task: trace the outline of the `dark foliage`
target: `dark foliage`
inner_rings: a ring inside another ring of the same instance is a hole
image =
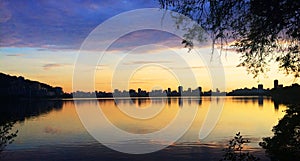
[[[300,69],[300,43],[300,1],[292,0],[270,0],[266,1],[260,0],[177,0],[159,0],[162,8],[166,9],[170,9],[180,13],[196,21],[210,34],[214,44],[220,45],[223,50],[223,45],[228,45],[232,46],[234,50],[238,51],[241,55],[241,62],[238,66],[246,67],[246,69],[256,77],[258,74],[268,72],[270,60],[279,62],[279,67],[285,71],[288,74],[292,73],[295,77],[299,77]],[[194,39],[190,37],[189,39],[183,41],[186,47],[192,48]],[[198,35],[193,36],[198,37]]]
[[[60,87],[53,87],[44,83],[40,83],[42,82],[28,80],[21,76],[17,77],[15,76],[11,76],[0,72],[0,100],[4,100],[13,99],[11,100],[20,99],[43,98],[60,98],[64,95],[62,88]]]
[[[263,142],[260,142],[260,146],[262,146],[271,157],[278,158],[279,160],[288,161],[296,160],[294,159],[300,157],[300,105],[294,105],[296,104],[288,106],[290,107],[286,111],[286,115],[279,121],[277,125],[273,127],[274,136],[273,137],[269,137],[263,138]]]
[[[245,152],[243,149],[246,143],[249,143],[249,140],[243,138],[239,131],[233,139],[229,141],[228,146],[228,147],[224,149],[225,153],[223,156],[223,159],[219,160],[222,161],[256,161],[260,159],[254,156],[248,152]]]
[[[16,131],[12,132],[13,124],[14,126],[15,122],[8,122],[10,123],[5,123],[0,125],[0,159],[1,157],[1,153],[9,143],[10,145],[14,140],[15,136],[16,138],[17,136],[18,131]]]

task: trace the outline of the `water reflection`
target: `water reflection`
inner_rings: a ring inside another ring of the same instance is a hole
[[[263,96],[258,96],[258,104],[259,106],[263,106],[263,102],[264,102]]]
[[[183,106],[182,98],[180,96],[178,99],[178,106],[181,107]]]
[[[135,106],[141,107],[148,106],[145,104],[149,104],[149,100],[151,100],[151,103],[154,104],[162,104],[168,103],[166,104],[170,105],[176,102],[177,102],[178,106],[181,107],[182,107],[184,102],[188,104],[189,105],[197,103],[199,105],[203,104],[202,103],[202,98],[194,97],[157,97],[147,98],[143,97],[139,98],[137,97],[133,97],[129,99],[128,98],[124,98],[108,99],[98,99],[99,102],[102,102],[114,100],[115,104],[116,105],[120,104],[137,105]],[[217,102],[219,101],[219,98],[216,98]],[[82,101],[84,100],[79,100]],[[184,100],[186,101],[183,101]]]
[[[278,100],[275,100],[270,97],[261,96],[253,97],[237,96],[236,97],[232,97],[233,100],[235,100],[243,102],[247,104],[248,103],[252,102],[252,104],[256,104],[261,107],[265,106],[264,105],[264,101],[271,101],[273,102],[273,106],[275,110],[278,110],[279,108],[279,104],[284,104],[284,103]]]
[[[2,104],[0,110],[0,154],[4,150],[7,145],[13,143],[14,139],[18,136],[18,129],[15,129],[14,127],[16,123],[21,123],[25,121],[25,119],[31,118],[34,117],[38,117],[41,115],[46,114],[52,111],[53,110],[61,110],[62,108],[62,101],[41,101],[37,102],[25,101],[10,102],[6,101],[2,101],[1,104]],[[0,159],[2,156],[0,155]]]
[[[19,121],[23,122],[26,118],[37,117],[41,115],[46,114],[52,111],[53,110],[61,110],[63,105],[63,101],[27,101],[7,102],[3,102],[2,100],[1,104],[0,113],[0,118],[1,122],[18,121]]]
[[[78,103],[81,108],[88,112],[89,108],[97,106],[97,101],[100,107],[105,113],[107,118],[116,126],[122,130],[132,133],[139,134],[154,132],[163,128],[175,117],[178,110],[193,108],[197,108],[196,116],[189,130],[177,141],[172,145],[162,151],[148,155],[142,155],[141,159],[155,157],[170,160],[181,158],[182,160],[211,159],[212,155],[216,161],[223,151],[219,151],[238,130],[253,142],[249,146],[253,149],[259,149],[258,143],[262,137],[273,135],[271,128],[277,124],[279,119],[284,116],[285,105],[273,106],[276,104],[269,98],[263,98],[263,103],[259,103],[259,97],[202,97],[201,99],[192,97],[187,97],[179,98],[175,97],[173,98],[147,98],[117,99],[79,100]],[[65,158],[72,158],[76,160],[79,156],[84,156],[92,160],[97,160],[100,158],[109,158],[106,160],[117,160],[117,156],[134,159],[131,155],[120,154],[109,150],[98,144],[86,131],[77,115],[73,101],[51,101],[49,102],[24,102],[4,105],[7,108],[1,108],[1,120],[6,120],[5,117],[13,118],[18,121],[15,125],[15,129],[19,130],[18,136],[15,142],[7,147],[6,153],[14,153],[12,157],[5,160],[51,160],[44,157],[50,154],[54,154],[57,160],[62,160]],[[199,132],[205,119],[209,109],[211,104],[217,104],[224,100],[224,109],[217,124],[209,136],[202,140],[199,140]],[[152,119],[140,120],[134,119],[129,117],[119,109],[119,105],[129,110],[162,109],[159,115]],[[67,151],[67,156],[62,156],[61,151]],[[178,123],[176,128],[182,128],[182,124]],[[196,113],[192,113],[184,116],[187,118]],[[102,128],[100,132],[108,132]],[[127,144],[125,142],[113,144]]]
[[[274,107],[277,112],[279,108],[279,103],[275,101],[274,102]]]

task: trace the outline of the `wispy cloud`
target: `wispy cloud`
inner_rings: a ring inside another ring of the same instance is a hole
[[[43,69],[46,70],[50,70],[54,68],[61,67],[65,66],[65,64],[61,64],[51,63],[49,64],[47,64],[43,65]]]
[[[11,20],[11,15],[12,17],[11,13],[7,8],[7,3],[9,2],[1,1],[0,2],[0,9],[1,7],[0,14],[0,23],[2,23],[7,22],[10,18]]]
[[[112,44],[108,50],[109,51],[120,50],[127,51],[131,51],[138,47],[144,46],[152,44],[151,49],[147,51],[147,47],[146,50],[145,48],[143,53],[148,53],[152,51],[152,50],[159,49],[163,46],[171,48],[175,47],[182,46],[181,41],[182,39],[170,33],[157,30],[153,30],[147,29],[149,30],[141,30],[130,33],[120,38]],[[153,44],[157,45],[160,45],[158,46],[154,46]]]
[[[133,61],[129,62],[126,62],[122,64],[125,65],[134,65],[145,64],[149,64],[153,63],[153,64],[157,63],[161,64],[162,63],[172,63],[172,61]]]
[[[96,70],[104,70],[108,68],[109,66],[106,64],[100,64],[99,66],[99,64],[96,66]]]
[[[221,66],[193,66],[179,67],[170,67],[173,69],[178,69],[176,70],[180,69],[179,70],[194,69],[202,69],[217,68],[233,68],[237,67],[232,65],[228,66],[223,66],[219,65]]]
[[[146,84],[150,82],[148,81],[149,82],[144,81],[130,81],[131,84]]]
[[[48,126],[46,128],[45,126],[44,132],[50,134],[54,134],[52,135],[57,134],[61,133],[61,130],[60,129]]]
[[[16,57],[23,56],[23,54],[6,54],[6,56],[12,57]]]
[[[171,67],[171,69],[180,70],[193,69],[204,69],[207,67],[205,66],[186,66],[182,67],[179,66],[175,67]]]

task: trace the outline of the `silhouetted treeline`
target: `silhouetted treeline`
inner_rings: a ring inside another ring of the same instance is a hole
[[[12,76],[2,73],[0,73],[0,98],[3,99],[10,99],[23,98],[27,99],[34,98],[55,98],[62,97],[64,93],[61,87],[53,87],[44,83],[40,83],[42,82],[28,80],[21,76],[17,77],[18,76]]]
[[[285,104],[292,104],[296,103],[299,104],[300,102],[300,85],[298,84],[291,84],[293,85],[279,88],[273,88],[271,91],[271,95],[275,103],[276,102],[280,104],[282,103]]]
[[[232,90],[232,91],[226,94],[229,96],[270,96],[270,90],[266,89],[259,89],[254,87],[250,89],[249,88],[239,89]]]

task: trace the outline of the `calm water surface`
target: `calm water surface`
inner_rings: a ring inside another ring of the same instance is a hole
[[[219,160],[223,155],[222,149],[226,144],[236,133],[240,131],[244,137],[252,141],[245,147],[264,160],[268,160],[263,151],[258,145],[262,137],[273,136],[272,129],[284,115],[286,107],[283,105],[278,106],[269,98],[247,97],[222,97],[218,98],[202,97],[202,99],[196,98],[163,98],[147,99],[149,98],[121,99],[116,100],[110,99],[87,100],[87,99],[77,100],[77,110],[86,111],[86,113],[92,112],[91,108],[100,108],[106,116],[108,120],[120,129],[133,134],[145,134],[155,132],[167,126],[174,120],[180,110],[189,109],[196,109],[195,111],[187,112],[183,118],[195,117],[190,127],[182,137],[168,147],[160,151],[153,153],[141,155],[124,154],[110,149],[102,145],[89,134],[84,127],[77,113],[73,100],[53,101],[49,101],[45,103],[27,103],[23,105],[13,105],[18,107],[12,107],[13,111],[9,111],[8,115],[16,115],[19,121],[15,124],[14,129],[19,131],[17,136],[12,144],[8,145],[3,154],[2,160],[155,160],[159,159],[168,160]],[[211,110],[224,103],[222,112],[216,125],[208,136],[203,139],[199,139],[199,132],[210,108]],[[138,114],[145,119],[136,119],[127,115],[123,112],[125,111],[129,114]],[[176,127],[183,128],[184,122],[176,124]],[[125,144],[127,143],[115,141],[110,144]],[[108,133],[104,129],[98,129],[104,133]],[[167,144],[163,140],[157,144]],[[99,127],[105,126],[100,123]],[[120,110],[120,106],[124,111]],[[142,110],[147,112],[140,112]]]

